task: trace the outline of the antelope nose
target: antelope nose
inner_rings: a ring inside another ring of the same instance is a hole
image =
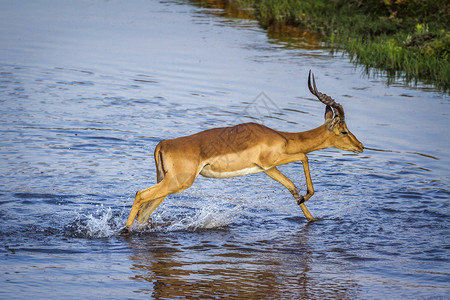
[[[355,146],[354,150],[352,151],[355,153],[362,153],[364,149],[364,147],[362,143],[358,142]]]
[[[364,147],[362,143],[360,143],[359,146],[359,150],[360,152],[358,153],[362,153],[364,151]]]

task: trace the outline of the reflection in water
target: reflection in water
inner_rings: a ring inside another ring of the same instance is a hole
[[[285,24],[270,24],[266,30],[269,42],[277,45],[277,47],[281,46],[287,49],[305,49],[309,50],[322,49],[327,49],[322,44],[322,39],[320,35],[315,32],[304,30],[298,27]],[[253,11],[252,9],[241,9],[238,2],[230,1],[193,0],[191,2],[195,5],[208,8],[208,9],[201,12],[201,15],[210,14],[217,16],[229,18],[234,18],[250,20],[254,20]],[[235,21],[229,21],[229,25],[233,25]]]
[[[219,238],[230,238],[227,234],[222,235],[216,232],[193,233],[189,234],[180,232],[171,234],[170,239],[166,236],[160,236],[156,233],[129,238],[128,242],[134,254],[130,258],[133,263],[132,269],[135,274],[131,279],[141,282],[149,282],[149,287],[135,292],[149,294],[156,299],[170,299],[188,296],[195,298],[223,298],[234,297],[258,299],[266,298],[315,299],[326,297],[342,299],[350,298],[355,293],[357,286],[351,279],[345,279],[333,276],[334,271],[327,270],[328,275],[320,276],[320,269],[313,266],[312,253],[308,246],[308,239],[302,236],[295,235],[282,238],[291,240],[291,246],[281,246],[275,241],[263,240],[254,242],[243,245],[235,240],[222,240]],[[197,240],[198,236],[206,238],[205,240]]]
[[[429,154],[427,154],[416,152],[412,152],[408,151],[404,153],[410,154],[422,156],[428,158],[435,160],[439,160],[439,158]],[[391,150],[379,149],[368,147],[364,147],[365,150],[367,150],[381,152],[392,153],[396,153],[401,154],[401,152],[399,151]]]

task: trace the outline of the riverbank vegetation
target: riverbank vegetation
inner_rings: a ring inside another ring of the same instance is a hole
[[[438,88],[448,92],[450,88],[450,7],[447,0],[221,0],[207,0],[203,2],[224,2],[246,12],[258,20],[263,27],[268,29],[288,25],[319,33],[327,44],[336,50],[342,50],[350,55],[351,59],[357,63],[365,66],[369,69],[374,68],[386,71],[392,76],[405,78],[409,82],[414,83],[418,80],[433,84]]]

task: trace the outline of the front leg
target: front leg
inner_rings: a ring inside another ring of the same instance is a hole
[[[298,204],[300,205],[309,200],[314,194],[314,190],[311,178],[309,167],[308,159],[306,155],[305,155],[303,159],[301,160],[303,165],[305,176],[307,187],[307,192],[304,197],[303,195],[299,201],[298,199]]]
[[[290,180],[275,167],[272,167],[272,168],[265,171],[266,174],[276,181],[280,183],[286,187],[291,193],[297,201],[304,214],[308,221],[314,221],[316,220],[308,210],[303,202],[307,200],[301,200],[306,198],[298,195],[297,189],[291,180]],[[307,198],[309,199],[312,195]]]

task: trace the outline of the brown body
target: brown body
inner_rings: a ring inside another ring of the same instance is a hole
[[[306,154],[313,151],[330,147],[351,151],[358,153],[363,152],[363,146],[346,126],[342,107],[329,97],[318,92],[314,81],[314,89],[309,85],[311,92],[326,104],[325,123],[317,128],[308,131],[295,133],[281,132],[256,123],[245,123],[230,127],[212,129],[188,136],[161,141],[155,149],[155,159],[157,170],[157,184],[147,189],[137,192],[126,226],[131,227],[137,214],[139,223],[145,223],[151,214],[168,195],[180,192],[191,186],[198,175],[214,178],[226,178],[264,172],[273,179],[281,183],[292,193],[309,222],[314,219],[304,204],[314,193]],[[275,167],[295,161],[302,161],[307,185],[307,192],[304,196],[300,196],[294,184]]]

